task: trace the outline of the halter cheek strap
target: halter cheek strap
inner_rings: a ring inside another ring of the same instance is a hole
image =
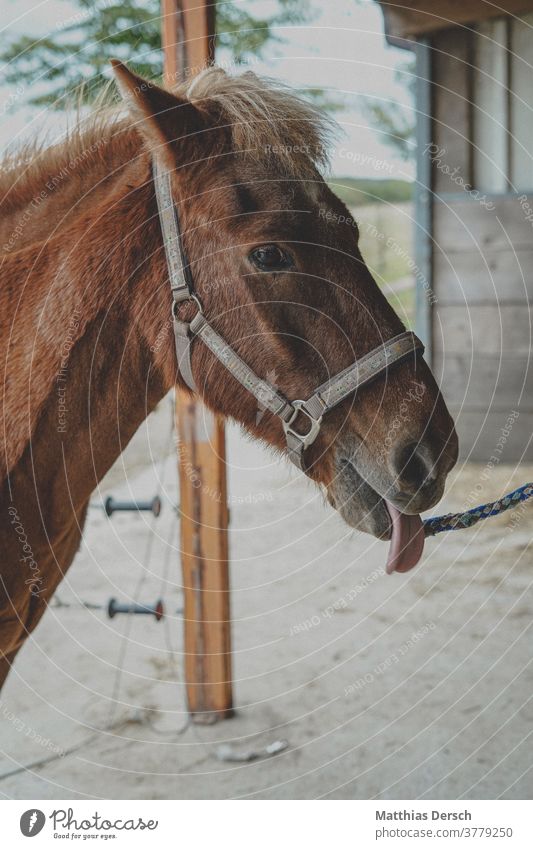
[[[197,392],[191,366],[189,324],[180,320],[178,313],[178,306],[185,301],[195,299],[201,313],[201,306],[199,300],[195,298],[193,281],[189,263],[184,250],[180,234],[178,213],[172,196],[170,172],[161,168],[154,159],[153,164],[153,175],[160,225],[162,233],[170,285],[173,299],[172,308],[172,316],[178,367],[186,383],[192,391]]]
[[[153,166],[155,190],[173,300],[172,313],[178,367],[186,383],[193,391],[197,391],[191,368],[191,345],[194,338],[201,339],[231,375],[265,408],[280,419],[284,429],[289,457],[301,470],[305,471],[304,451],[317,439],[324,415],[352,394],[419,349],[423,353],[423,345],[413,332],[407,331],[385,342],[318,387],[308,399],[290,401],[267,381],[259,377],[215,330],[203,315],[202,306],[194,290],[194,282],[181,239],[178,214],[172,197],[170,173],[154,161]],[[195,302],[199,310],[190,323],[179,319],[178,308],[186,300]]]

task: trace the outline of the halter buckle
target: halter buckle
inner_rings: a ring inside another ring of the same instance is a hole
[[[322,415],[317,420],[309,413],[305,406],[306,401],[300,400],[295,400],[290,403],[294,409],[293,413],[288,421],[282,420],[283,426],[286,436],[290,434],[302,443],[303,451],[315,441],[319,433],[322,421]],[[300,433],[291,426],[298,417],[300,413],[304,414],[307,418],[310,424],[309,430],[305,433]]]

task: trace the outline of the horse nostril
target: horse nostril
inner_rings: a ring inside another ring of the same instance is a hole
[[[397,477],[398,484],[403,487],[407,487],[411,491],[416,492],[434,482],[435,478],[432,464],[429,459],[425,450],[419,443],[413,442],[406,444],[398,450],[393,458],[394,470]]]

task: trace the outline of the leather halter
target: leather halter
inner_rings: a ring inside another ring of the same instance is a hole
[[[195,291],[190,267],[182,244],[178,213],[171,193],[171,172],[153,161],[153,174],[160,221],[173,300],[172,311],[178,367],[186,383],[193,391],[197,391],[191,369],[191,345],[195,338],[201,339],[232,376],[257,399],[262,406],[280,418],[285,433],[289,458],[304,472],[304,452],[318,437],[324,415],[350,395],[382,374],[392,365],[400,362],[417,350],[424,351],[424,346],[414,333],[408,331],[394,337],[371,351],[318,387],[308,399],[290,401],[267,381],[258,376],[214,329],[204,316],[201,303]],[[185,301],[196,302],[198,312],[189,323],[179,319],[178,308]],[[303,427],[303,433],[296,429],[297,419]]]

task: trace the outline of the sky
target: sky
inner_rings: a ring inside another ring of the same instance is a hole
[[[410,100],[405,85],[396,78],[398,68],[405,81],[406,75],[402,70],[410,58],[409,52],[387,46],[383,32],[383,19],[378,4],[370,0],[330,0],[326,2],[310,0],[314,13],[312,19],[304,25],[276,30],[283,43],[270,46],[264,60],[251,63],[255,71],[278,78],[302,91],[307,87],[319,87],[331,93],[331,97],[343,107],[334,114],[342,129],[342,134],[332,153],[332,173],[337,176],[413,179],[413,166],[401,160],[391,147],[383,142],[379,132],[369,126],[364,106],[369,99],[395,102],[404,106],[407,115],[411,114]],[[0,0],[0,19],[2,23],[2,42],[11,32],[45,36],[79,13],[79,7],[67,0]],[[0,147],[4,148],[8,143],[29,138],[43,126],[52,138],[63,130],[66,116],[24,106],[25,92],[19,96],[10,89],[0,86]],[[273,0],[244,0],[257,15],[273,9]],[[221,52],[218,57],[222,64],[229,58]],[[130,60],[135,67],[135,56]]]

